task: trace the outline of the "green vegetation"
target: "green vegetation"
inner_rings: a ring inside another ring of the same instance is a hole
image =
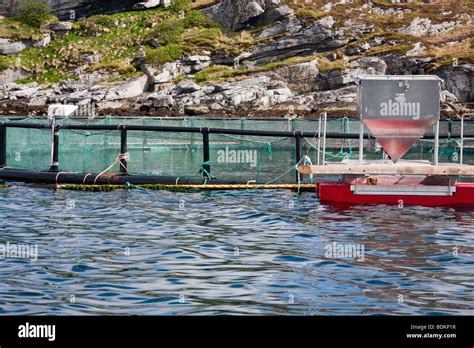
[[[186,54],[198,54],[204,50],[220,50],[225,54],[234,54],[240,51],[239,45],[248,45],[247,41],[238,36],[236,40],[227,36],[216,22],[209,19],[201,12],[194,9],[189,1],[177,1],[172,7],[165,9],[157,9],[140,12],[132,12],[95,16],[75,22],[72,31],[63,37],[56,37],[45,49],[30,48],[15,55],[0,56],[0,69],[3,70],[9,67],[18,66],[35,74],[26,80],[41,83],[52,83],[71,76],[74,69],[84,64],[83,58],[85,54],[99,56],[99,62],[88,67],[88,71],[103,70],[119,73],[124,78],[137,72],[137,67],[133,64],[140,47],[145,46],[146,62],[158,65],[181,58]],[[14,40],[27,39],[41,39],[44,31],[16,20],[2,18],[0,22],[0,36]],[[149,45],[152,39],[159,48],[154,48]]]
[[[6,38],[14,40],[33,39],[40,39],[43,35],[42,31],[38,30],[38,29],[12,19],[2,18],[4,19],[0,19],[0,38]]]
[[[253,68],[241,68],[235,69],[228,66],[217,65],[211,66],[197,73],[195,76],[196,81],[200,83],[208,81],[216,81],[225,78],[232,78],[265,72],[284,67],[311,61],[317,58],[321,59],[321,55],[310,55],[312,56],[300,57],[294,57],[284,60],[276,62],[272,62]]]
[[[413,44],[398,44],[394,45],[383,45],[370,48],[367,52],[368,57],[369,56],[374,56],[392,54],[403,55],[413,48]]]
[[[316,20],[326,16],[328,14],[322,11],[311,8],[299,8],[295,11],[295,15],[301,18],[306,19],[311,19]]]
[[[169,8],[169,10],[176,14],[178,14],[182,11],[186,11],[184,12],[191,10],[192,8],[191,2],[187,0],[174,0]]]
[[[190,53],[192,51],[188,47],[178,44],[174,43],[170,43],[165,46],[159,47],[157,49],[149,50],[146,56],[145,62],[152,64],[161,65],[168,62],[176,61],[182,57],[186,47],[186,51]]]
[[[232,74],[232,72],[237,71],[227,66],[217,65],[213,65],[197,73],[195,76],[196,81],[202,83],[202,82],[211,81],[217,80],[223,77],[227,74]]]
[[[40,1],[29,0],[20,4],[16,12],[14,19],[20,22],[35,28],[38,28],[42,25],[55,18],[56,17],[52,16],[50,8],[44,3]]]
[[[224,35],[219,25],[215,22],[210,20],[201,11],[191,10],[178,2],[174,4],[179,8],[184,8],[188,10],[182,18],[177,15],[173,15],[164,19],[154,27],[149,36],[150,40],[153,40],[154,45],[161,46],[147,51],[146,62],[160,65],[172,61],[180,59],[186,53],[190,53],[204,49],[208,49],[213,50],[219,48]],[[178,10],[172,10],[173,13]]]
[[[177,43],[180,39],[185,30],[183,23],[178,17],[171,17],[156,26],[151,34],[151,36],[157,44],[165,45],[173,43]]]
[[[8,69],[9,66],[5,60],[1,55],[0,58],[0,71],[2,71]]]

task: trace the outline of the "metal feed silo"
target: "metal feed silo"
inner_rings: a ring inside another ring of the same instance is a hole
[[[361,78],[359,84],[358,108],[361,121],[368,128],[372,135],[376,138],[393,161],[397,161],[425,134],[427,130],[439,121],[440,113],[440,92],[441,80],[435,76],[402,76],[373,76]]]

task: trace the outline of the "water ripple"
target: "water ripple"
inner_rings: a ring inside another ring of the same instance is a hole
[[[367,314],[474,314],[474,214],[470,211],[437,208],[372,206],[366,207],[338,208],[320,205],[313,193],[298,195],[284,191],[248,192],[205,192],[183,193],[141,191],[119,191],[107,193],[56,191],[20,185],[0,190],[0,246],[25,244],[38,247],[38,259],[20,258],[10,255],[0,258],[0,314],[62,315],[119,314],[163,315],[228,314],[352,315]],[[363,248],[363,257],[327,254],[338,245]]]

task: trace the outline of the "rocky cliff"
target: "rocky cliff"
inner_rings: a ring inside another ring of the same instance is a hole
[[[342,0],[335,2],[318,0],[294,1],[266,0],[206,1],[177,1],[170,7],[137,12],[128,12],[107,16],[96,16],[74,22],[50,23],[35,31],[9,19],[0,20],[0,85],[0,110],[4,113],[42,113],[50,102],[72,102],[95,106],[99,114],[194,115],[239,115],[250,116],[315,115],[323,110],[339,115],[355,115],[356,78],[369,74],[436,74],[445,80],[442,95],[444,113],[453,116],[469,111],[473,104],[474,65],[473,22],[474,6],[471,1],[444,0],[421,2]]]
[[[154,7],[162,5],[168,2],[163,0],[153,0],[151,1],[139,0],[79,0],[44,0],[43,2],[49,6],[54,14],[61,19],[65,19],[67,20],[80,18],[97,14],[103,14],[119,12],[136,9],[142,7]],[[0,15],[7,16],[13,16],[17,7],[25,0],[0,0]]]

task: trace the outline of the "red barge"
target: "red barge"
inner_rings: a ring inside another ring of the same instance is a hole
[[[318,181],[316,190],[321,202],[326,204],[363,205],[375,204],[398,205],[416,205],[432,207],[474,206],[474,183],[462,182],[466,178],[474,178],[474,166],[463,164],[464,117],[461,121],[461,131],[459,163],[451,164],[438,163],[439,145],[439,131],[440,79],[432,76],[375,76],[359,79],[359,113],[361,122],[359,144],[359,159],[327,163],[325,159],[325,147],[326,119],[323,120],[322,151],[319,147],[318,165],[299,165],[299,174],[335,177],[339,180],[324,180]],[[401,160],[411,147],[433,127],[435,137],[433,162]],[[364,160],[364,131],[365,127],[376,140],[384,150],[384,159],[372,161]]]

